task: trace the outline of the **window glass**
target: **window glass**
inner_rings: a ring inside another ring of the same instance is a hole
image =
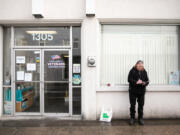
[[[70,44],[70,28],[68,27],[31,27],[27,28],[23,27],[18,27],[16,28],[15,29],[15,45],[20,46],[69,46]]]
[[[73,86],[72,93],[72,98],[73,102],[72,103],[73,115],[80,115],[81,113],[81,28],[79,27],[72,27],[72,35],[73,49],[73,53],[72,51],[73,55],[72,60],[73,60],[73,64],[72,67],[73,65],[72,76],[73,74],[72,81]]]
[[[39,50],[31,51],[24,50],[22,51],[16,51],[15,54],[16,58],[15,59],[16,64],[15,65],[16,70],[15,75],[16,75],[15,80],[18,81],[25,81],[25,80],[24,76],[23,79],[18,78],[21,73],[25,75],[25,74],[28,75],[28,74],[30,75],[32,80],[29,81],[40,81],[40,52]]]
[[[40,51],[38,50],[16,50],[15,53],[15,85],[16,85],[15,89],[16,111],[17,112],[40,112],[40,69]]]
[[[4,33],[3,40],[3,85],[6,87],[3,87],[3,114],[7,115],[11,115],[13,111],[12,109],[13,107],[12,108],[11,92],[12,94],[11,89],[11,50],[10,39],[11,35],[10,30],[12,30],[8,27],[5,27],[3,33]]]
[[[73,99],[73,115],[77,115],[81,114],[81,88],[73,88],[73,97],[72,95]]]
[[[13,111],[12,108],[13,110],[13,105],[12,107],[13,103],[12,105],[11,95],[12,91],[11,93],[11,87],[7,87],[3,88],[3,114],[7,115],[11,115]]]
[[[101,79],[100,81],[101,85],[105,85],[109,84],[114,85],[127,84],[127,77],[130,69],[135,65],[136,61],[140,59],[144,61],[144,65],[149,75],[150,83],[153,84],[159,84],[163,85],[170,84],[179,84],[179,67],[180,65],[178,61],[179,59],[179,45],[178,41],[179,37],[178,33],[178,26],[150,26],[116,25],[102,25],[102,37],[101,60]]]
[[[16,112],[38,112],[36,113],[40,112],[40,83],[38,82],[27,82],[23,81],[25,82],[16,82],[15,93],[15,98],[16,102],[15,109]]]
[[[44,54],[45,58],[44,56],[44,80],[47,81],[68,81],[69,79],[69,52],[67,51],[45,51]]]
[[[3,72],[4,76],[3,74],[4,85],[10,85],[11,77],[11,52],[10,39],[11,37],[10,28],[4,28],[4,38],[3,42],[4,40],[3,53],[3,64],[4,62],[3,67]]]
[[[73,49],[73,59],[72,57],[73,61],[73,81],[72,79],[73,85],[81,85],[81,44],[80,39],[81,35],[80,31],[80,27],[73,27],[72,29],[72,33]]]

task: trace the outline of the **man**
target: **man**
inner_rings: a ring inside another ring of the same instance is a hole
[[[149,81],[147,73],[145,69],[144,70],[144,65],[143,61],[139,60],[140,61],[137,61],[135,65],[130,71],[128,77],[129,86],[129,90],[130,108],[130,125],[134,125],[135,121],[135,116],[136,110],[135,112],[136,104],[136,99],[138,103],[138,122],[140,125],[144,125],[143,116],[143,110],[145,95],[146,87],[149,83]]]

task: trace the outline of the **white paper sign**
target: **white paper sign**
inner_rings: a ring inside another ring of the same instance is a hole
[[[73,73],[80,73],[80,64],[73,64]]]
[[[24,71],[17,71],[17,80],[24,80]]]
[[[39,54],[41,52],[39,51],[34,51],[34,54]]]
[[[34,63],[27,63],[27,71],[36,71],[36,64]]]
[[[16,56],[16,63],[20,64],[24,64],[25,62],[25,56]]]
[[[32,73],[25,73],[25,79],[23,80],[28,81],[32,81]]]

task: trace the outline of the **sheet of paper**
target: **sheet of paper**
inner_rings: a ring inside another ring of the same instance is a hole
[[[36,71],[36,64],[34,63],[27,63],[27,71]]]
[[[73,64],[73,73],[80,73],[80,64]]]
[[[24,71],[17,71],[17,80],[24,80]]]
[[[24,64],[25,62],[25,56],[16,56],[16,63],[19,64]]]
[[[28,81],[32,81],[32,73],[25,73],[25,79],[23,80]]]
[[[34,54],[39,54],[41,52],[39,51],[34,51]]]

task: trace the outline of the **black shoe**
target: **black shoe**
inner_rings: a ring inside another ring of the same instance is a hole
[[[144,125],[144,120],[141,118],[139,119],[138,120],[139,125]]]
[[[130,125],[134,125],[135,123],[135,119],[133,118],[131,118],[129,122]]]

